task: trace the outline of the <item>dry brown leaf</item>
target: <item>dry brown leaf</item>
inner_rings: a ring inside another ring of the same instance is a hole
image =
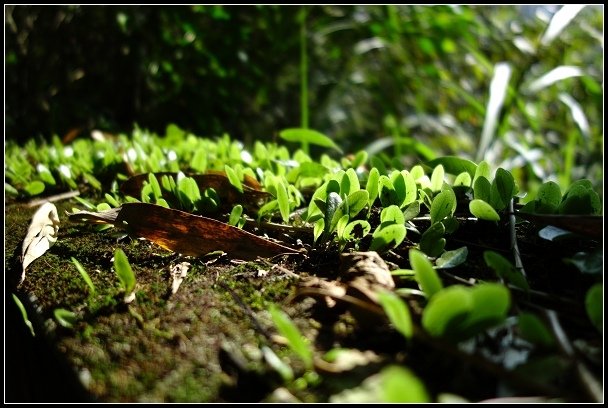
[[[598,240],[603,240],[603,228],[604,224],[602,215],[571,215],[533,214],[520,212],[516,212],[515,215],[538,225],[545,226],[550,225],[589,237]]]
[[[25,238],[22,245],[22,252],[21,256],[22,264],[22,273],[20,283],[24,281],[26,268],[36,259],[43,255],[57,240],[59,225],[60,221],[58,215],[55,205],[49,202],[42,204],[33,216]]]
[[[181,262],[173,267],[171,270],[172,286],[172,294],[175,294],[179,288],[183,280],[186,276],[191,264],[187,262]]]
[[[132,235],[145,238],[169,250],[185,255],[198,257],[214,251],[222,251],[234,258],[246,260],[254,260],[258,257],[270,257],[281,254],[299,252],[294,249],[271,241],[217,220],[173,209],[168,209],[158,205],[143,203],[127,203],[118,208],[96,213],[84,211],[70,214],[70,220],[78,220],[92,222],[111,223],[117,227],[125,230]]]

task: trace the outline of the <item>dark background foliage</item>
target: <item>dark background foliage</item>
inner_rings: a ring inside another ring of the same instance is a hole
[[[22,142],[34,137],[87,135],[92,129],[129,133],[135,124],[161,134],[170,122],[198,135],[212,137],[226,133],[245,142],[274,139],[281,129],[300,126],[301,23],[305,20],[308,88],[309,126],[332,137],[346,152],[365,148],[372,154],[385,152],[407,164],[441,154],[456,154],[478,160],[483,156],[497,166],[525,169],[521,180],[541,180],[556,174],[565,185],[579,177],[601,180],[603,141],[603,6],[586,6],[552,43],[544,47],[538,44],[558,6],[120,6],[12,6],[5,6],[5,138]],[[501,61],[511,65],[510,88],[490,147],[479,148],[493,72]],[[558,66],[578,66],[583,72],[532,93],[526,86]],[[564,102],[564,93],[580,106],[589,128],[583,130],[571,106]]]

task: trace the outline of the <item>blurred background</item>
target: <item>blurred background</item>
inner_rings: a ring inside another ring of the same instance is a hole
[[[513,171],[518,181],[531,189],[541,181],[556,180],[565,188],[573,179],[590,178],[601,195],[603,171],[603,5],[439,6],[386,5],[324,6],[43,6],[5,5],[5,138],[22,143],[30,139],[88,137],[94,128],[111,133],[129,133],[136,125],[162,135],[170,122],[199,136],[214,137],[225,133],[250,145],[255,140],[272,141],[281,129],[306,125],[331,137],[346,153],[365,149],[371,154],[394,157],[405,166],[443,155],[456,155],[478,161],[483,159]]]

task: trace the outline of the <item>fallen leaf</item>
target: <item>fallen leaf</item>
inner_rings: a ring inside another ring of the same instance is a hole
[[[516,216],[541,226],[553,225],[553,226],[589,237],[596,240],[603,240],[603,228],[604,224],[602,215],[553,215],[535,214],[525,213],[520,211],[515,213]]]
[[[183,280],[186,276],[191,264],[187,262],[181,262],[173,267],[171,270],[172,284],[172,294],[176,293]]]
[[[159,205],[143,203],[127,203],[118,208],[95,213],[83,211],[69,214],[69,218],[73,221],[77,220],[98,223],[108,223],[125,230],[132,235],[150,240],[164,248],[184,255],[198,257],[218,250],[227,253],[230,257],[246,260],[254,260],[258,257],[270,257],[281,254],[299,252],[294,249],[271,241],[217,220],[173,209],[168,209]]]
[[[26,268],[36,259],[43,255],[57,240],[59,225],[60,221],[58,215],[55,205],[49,202],[42,204],[33,216],[25,238],[22,245],[22,252],[21,256],[22,264],[22,273],[20,283],[24,281]]]

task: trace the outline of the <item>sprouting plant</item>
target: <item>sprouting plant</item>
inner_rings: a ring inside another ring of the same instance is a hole
[[[307,369],[313,369],[313,354],[312,349],[309,343],[286,313],[281,310],[277,305],[271,304],[268,309],[275,325],[278,330],[286,339],[291,350],[298,355],[305,365]]]
[[[54,310],[54,316],[58,323],[63,327],[71,329],[77,321],[77,314],[68,310],[62,308],[58,308]]]
[[[114,254],[114,268],[119,280],[121,287],[125,293],[125,297],[124,298],[126,303],[129,303],[133,298],[134,291],[136,282],[136,278],[126,255],[122,249],[118,248]]]
[[[20,311],[24,322],[30,331],[33,337],[35,337],[35,332],[32,323],[29,319],[25,307],[19,298],[14,294],[12,294],[13,299],[15,303]]]
[[[89,288],[89,294],[93,296],[96,292],[96,288],[91,279],[89,275],[86,271],[82,265],[76,258],[72,257],[71,256],[71,260],[74,265]]]

